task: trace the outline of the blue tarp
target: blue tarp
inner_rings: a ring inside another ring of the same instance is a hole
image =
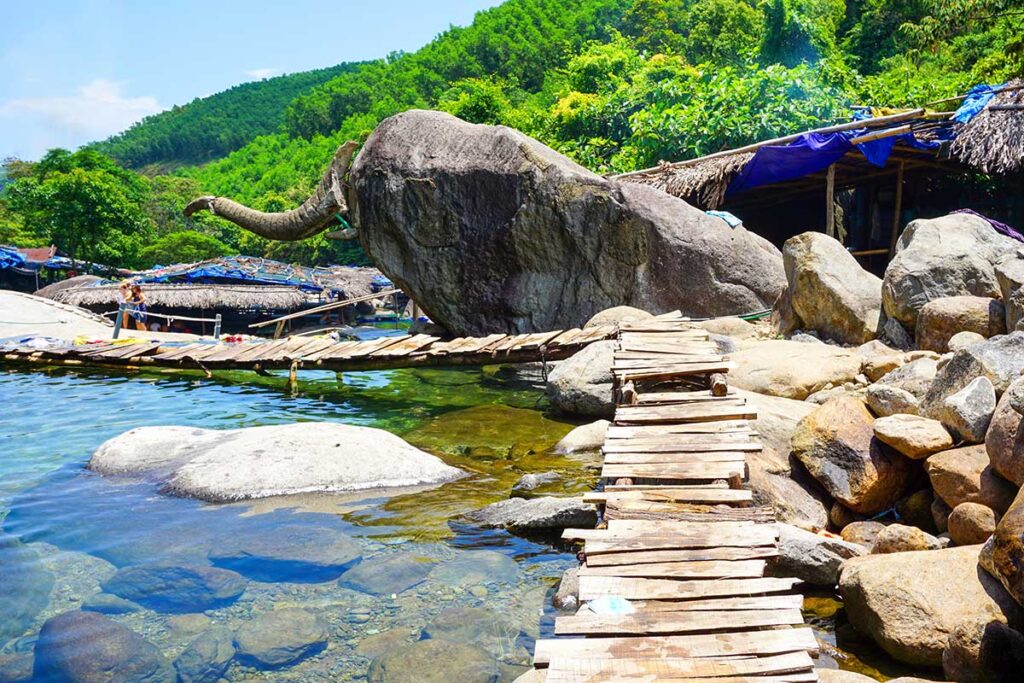
[[[26,261],[24,256],[16,250],[0,246],[0,271],[12,267],[24,268]]]
[[[729,185],[726,195],[749,190],[762,185],[788,181],[824,170],[855,148],[850,141],[869,132],[868,128],[827,134],[805,133],[792,143],[759,148],[737,177]],[[945,141],[955,138],[955,126],[944,129],[933,130],[929,140],[920,140],[911,132],[870,141],[856,146],[870,163],[879,167],[885,166],[893,148],[897,145],[922,150],[935,150]],[[967,123],[985,107],[1004,84],[998,85],[977,85],[970,90],[951,120],[961,124]],[[854,118],[870,118],[870,113],[861,110]]]

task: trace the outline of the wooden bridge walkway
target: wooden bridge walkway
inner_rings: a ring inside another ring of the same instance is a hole
[[[800,683],[818,680],[811,658],[819,653],[816,639],[801,617],[802,596],[791,591],[798,580],[764,577],[766,562],[777,554],[778,535],[772,510],[752,506],[752,493],[740,487],[746,473],[745,454],[761,448],[751,422],[757,416],[745,400],[730,393],[723,376],[731,367],[704,331],[691,329],[683,320],[661,320],[622,326],[614,363],[617,409],[604,443],[603,490],[584,498],[603,507],[604,529],[564,531],[564,539],[584,541],[579,579],[580,602],[585,603],[575,615],[555,618],[555,636],[536,643],[535,667],[546,670],[546,683],[595,683],[611,681],[730,683]]]
[[[177,346],[159,342],[133,342],[129,340],[113,343],[70,345],[58,343],[40,347],[36,343],[0,350],[0,360],[8,363],[25,362],[47,365],[93,365],[132,368],[166,368],[218,370],[320,369],[338,371],[377,370],[429,366],[474,365],[565,359],[590,343],[614,337],[617,330],[615,325],[518,335],[495,334],[484,337],[462,337],[447,341],[428,335],[388,336],[366,341],[337,341],[327,337],[314,338],[304,337],[231,343],[207,341]]]

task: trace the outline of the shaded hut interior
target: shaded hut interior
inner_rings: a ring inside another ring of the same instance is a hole
[[[851,149],[825,168],[782,181],[743,187],[742,176],[759,150],[774,144],[777,150],[816,130],[749,146],[620,176],[624,180],[654,185],[701,209],[727,211],[742,220],[745,227],[781,247],[787,238],[808,231],[821,231],[837,238],[869,269],[881,274],[893,254],[899,234],[912,219],[938,217],[959,209],[970,209],[1017,228],[1024,228],[1024,81],[1018,79],[998,88],[992,98],[966,124],[954,121],[952,112],[936,113],[922,109],[861,121],[862,130],[850,123],[819,131],[843,129],[852,144]],[[883,164],[871,163],[859,145],[888,138],[895,140]],[[920,142],[932,146],[924,150]]]

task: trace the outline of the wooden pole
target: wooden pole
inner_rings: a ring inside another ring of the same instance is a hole
[[[900,232],[900,218],[902,207],[902,201],[904,178],[904,162],[900,161],[897,168],[896,185],[892,227],[889,255],[890,259],[894,256],[897,242]]]
[[[834,203],[835,187],[835,164],[831,164],[828,168],[826,179],[826,205],[825,232],[830,237],[835,237],[834,213],[835,211]]]

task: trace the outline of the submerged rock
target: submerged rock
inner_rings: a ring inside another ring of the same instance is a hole
[[[80,608],[81,610],[106,614],[124,614],[138,611],[142,609],[140,605],[132,601],[107,593],[97,593],[85,599]]]
[[[441,639],[426,639],[387,652],[373,659],[366,676],[369,683],[453,683],[457,681],[490,683],[499,679],[498,663],[487,651],[478,646]]]
[[[479,550],[463,552],[455,558],[432,569],[429,576],[430,580],[439,582],[451,586],[469,586],[487,583],[497,583],[514,584],[518,577],[518,566],[513,559],[495,551]]]
[[[807,232],[788,239],[783,248],[783,260],[789,288],[789,297],[793,309],[807,327],[841,343],[859,344],[874,338],[877,332],[881,307],[881,279],[862,268],[842,244],[833,238],[818,232]]]
[[[197,636],[176,659],[173,664],[178,676],[178,683],[217,683],[227,670],[235,654],[234,634],[226,627],[216,627]]]
[[[152,683],[174,683],[176,679],[174,671],[157,647],[126,627],[97,613],[73,611],[51,618],[44,623],[35,646],[34,680],[44,683]]]
[[[411,110],[383,120],[365,143],[349,174],[354,202],[351,214],[368,255],[395,284],[421,304],[433,320],[459,335],[552,330],[580,326],[595,313],[622,304],[657,313],[677,309],[694,316],[726,315],[769,308],[785,285],[780,252],[766,240],[740,227],[734,228],[653,187],[602,178],[525,135],[506,127],[469,124],[443,112]]]
[[[507,615],[501,612],[479,607],[450,607],[441,611],[422,629],[421,637],[425,639],[437,639],[478,646],[484,649],[497,659],[504,661],[515,658],[517,651],[515,646],[522,629]],[[529,654],[527,654],[525,663],[529,663]]]
[[[598,420],[575,428],[556,444],[555,452],[567,454],[588,451],[599,451],[604,442],[607,429],[610,424],[609,420]]]
[[[547,394],[552,403],[558,410],[570,414],[606,418],[611,418],[614,413],[613,383],[614,379],[611,370],[614,352],[618,343],[610,340],[591,344],[565,361],[558,364],[549,374],[547,386]]]
[[[320,616],[308,610],[297,608],[285,608],[264,613],[243,623],[235,637],[235,644],[239,661],[246,664],[272,668],[289,666],[326,648],[328,635],[327,626]]]
[[[857,631],[871,638],[895,659],[914,665],[940,667],[951,631],[966,619],[981,618],[998,621],[1017,621],[1020,617],[1020,609],[994,579],[978,568],[979,545],[937,550],[864,556],[847,560],[841,568],[839,586],[847,616]]]
[[[0,643],[21,636],[32,624],[37,616],[47,605],[55,580],[53,574],[41,567],[41,557],[35,549],[18,541],[15,537],[0,533]]]
[[[487,528],[504,528],[513,531],[532,531],[571,528],[593,528],[597,522],[597,512],[594,505],[582,503],[580,499],[570,498],[543,497],[531,499],[514,498],[497,502],[466,515],[467,519]]]
[[[918,219],[909,223],[898,240],[895,255],[885,271],[882,290],[883,307],[886,314],[912,330],[916,325],[919,312],[928,302],[940,298],[965,295],[998,298],[1000,293],[995,271],[995,263],[1008,253],[1014,252],[1020,243],[1000,234],[983,219],[965,214],[953,214],[934,219]]]
[[[234,601],[244,592],[246,583],[242,576],[232,571],[213,567],[154,564],[129,567],[120,570],[102,585],[103,591],[137,603],[154,610],[165,612],[194,612],[221,607]]]
[[[573,428],[570,424],[548,418],[540,411],[497,404],[484,404],[441,414],[403,436],[411,443],[432,452],[450,453],[454,456],[470,454],[475,458],[516,459],[535,453],[547,452]]]
[[[152,474],[164,482],[163,490],[172,494],[219,502],[301,493],[342,491],[444,483],[465,476],[462,471],[382,430],[337,423],[311,422],[230,430],[182,430],[182,428],[144,427],[129,431],[104,443],[90,459],[88,468],[107,474]],[[166,447],[175,452],[173,461],[163,454]]]
[[[354,541],[339,531],[327,527],[313,526],[286,525],[267,529],[255,529],[245,532],[232,534],[210,552],[209,559],[214,565],[235,571],[254,580],[272,582],[316,582],[332,580],[360,561],[363,549]]]
[[[365,561],[358,566],[345,572],[339,580],[340,585],[373,595],[388,595],[401,593],[423,582],[436,565],[433,561],[412,552],[375,557]]]
[[[559,481],[561,477],[557,472],[551,471],[539,473],[529,473],[524,475],[513,486],[509,496],[527,498],[532,497],[534,492],[538,487],[542,487],[547,484],[553,484]]]

